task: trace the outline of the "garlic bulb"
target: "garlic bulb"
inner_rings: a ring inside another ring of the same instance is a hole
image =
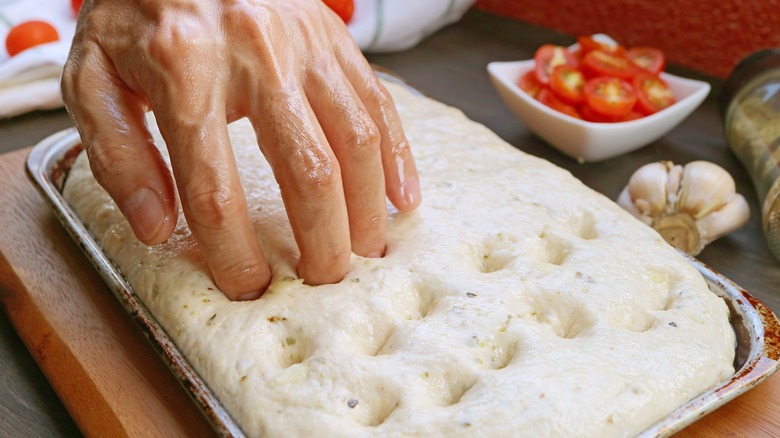
[[[734,180],[727,171],[715,164],[704,161],[694,161],[684,166],[676,165],[668,161],[647,164],[638,169],[631,177],[627,185],[618,198],[617,203],[630,213],[658,231],[665,240],[677,248],[690,255],[696,255],[709,243],[743,226],[749,218],[749,208],[743,196],[736,193]]]

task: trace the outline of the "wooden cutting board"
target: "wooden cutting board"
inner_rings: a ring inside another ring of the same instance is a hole
[[[0,300],[9,319],[83,433],[88,436],[111,437],[212,436],[211,428],[148,342],[50,212],[49,207],[24,174],[24,163],[28,150],[21,150],[0,156],[0,274]]]
[[[110,437],[129,436],[212,436],[210,427],[182,388],[104,284],[76,245],[68,237],[24,173],[24,161],[29,150],[22,150],[0,156],[0,278],[0,300],[11,322],[81,430],[88,436]],[[678,436],[780,437],[780,377],[774,376],[767,381],[686,429]]]

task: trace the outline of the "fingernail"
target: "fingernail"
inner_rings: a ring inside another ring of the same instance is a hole
[[[165,212],[163,204],[159,196],[152,190],[148,188],[142,188],[136,192],[128,199],[125,202],[122,209],[139,240],[146,241],[150,240],[155,237],[165,220]]]
[[[261,295],[261,291],[256,291],[252,292],[249,292],[241,295],[237,297],[237,301],[249,301],[254,300],[260,297]]]
[[[417,205],[421,198],[419,180],[417,177],[412,177],[405,180],[401,187],[401,194],[405,201],[408,206],[412,207]]]
[[[377,251],[369,253],[365,256],[368,258],[381,258],[383,255],[384,254],[380,251]]]

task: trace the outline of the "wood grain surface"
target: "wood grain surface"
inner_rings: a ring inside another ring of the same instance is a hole
[[[125,312],[57,222],[44,202],[27,179],[23,171],[27,149],[3,155],[0,161],[0,204],[7,207],[0,210],[0,286],[2,303],[9,319],[81,430],[88,436],[112,437],[127,436],[207,436],[212,434],[208,424]]]

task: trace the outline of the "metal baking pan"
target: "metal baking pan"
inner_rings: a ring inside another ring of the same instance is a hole
[[[159,324],[62,197],[61,191],[69,169],[81,149],[79,136],[73,128],[56,134],[42,141],[31,150],[26,162],[28,175],[50,205],[59,221],[78,244],[101,276],[184,387],[218,434],[231,437],[243,437],[244,433]],[[770,309],[743,289],[695,258],[688,260],[700,271],[712,291],[723,298],[730,309],[732,325],[736,335],[735,373],[731,377],[686,403],[638,435],[644,438],[669,436],[685,427],[758,384],[775,372],[780,364],[780,322]]]

